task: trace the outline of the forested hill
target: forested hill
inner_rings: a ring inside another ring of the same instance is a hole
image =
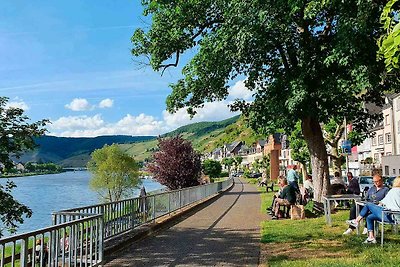
[[[193,134],[193,138],[197,138],[216,130],[221,129],[223,129],[232,124],[236,123],[240,117],[240,115],[221,121],[217,122],[200,122],[187,125],[181,127],[171,132],[164,135],[165,136],[173,136],[178,134],[189,133]]]
[[[157,139],[153,136],[124,136],[102,136],[91,138],[72,138],[64,137],[44,136],[35,140],[38,147],[33,151],[24,154],[19,161],[24,162],[52,162],[67,167],[84,167],[90,158],[90,154],[96,149],[100,148],[107,144],[118,143],[124,151],[132,156],[138,161],[142,161],[147,158],[150,158],[153,152],[157,150]],[[190,124],[163,135],[163,137],[172,136],[179,134],[184,138],[191,141],[195,149],[201,152],[208,152],[225,144],[235,141],[243,141],[249,146],[262,137],[256,134],[250,129],[246,127],[243,118],[236,116],[229,119],[217,122],[202,122]]]
[[[106,144],[110,145],[114,143],[122,144],[145,141],[155,139],[155,136],[131,136],[115,135],[113,136],[102,136],[90,138],[80,138],[64,137],[46,136],[40,137],[35,139],[35,143],[39,146],[34,150],[24,154],[19,160],[23,162],[33,161],[34,162],[53,162],[68,167],[81,167],[86,166],[90,153],[97,149],[102,147]]]

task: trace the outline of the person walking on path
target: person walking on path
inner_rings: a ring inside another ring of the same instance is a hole
[[[106,256],[106,266],[227,266],[258,266],[261,251],[260,246],[261,235],[260,230],[260,223],[268,218],[261,211],[261,197],[256,185],[252,185],[239,178],[235,178],[235,184],[230,190],[223,193],[218,197],[183,215],[174,225],[140,241],[127,245],[125,249]]]

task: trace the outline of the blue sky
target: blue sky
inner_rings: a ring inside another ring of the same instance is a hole
[[[0,1],[0,95],[10,97],[10,105],[24,108],[28,116],[33,120],[48,118],[53,122],[48,127],[50,134],[60,136],[92,136],[116,134],[135,135],[155,135],[167,132],[191,122],[219,120],[236,115],[228,111],[227,104],[235,98],[251,99],[251,93],[244,88],[243,80],[232,83],[231,94],[226,101],[210,103],[191,121],[183,109],[174,114],[170,114],[165,111],[165,98],[170,92],[169,84],[180,78],[180,68],[170,69],[162,76],[148,68],[140,68],[133,60],[130,54],[130,38],[135,28],[144,26],[148,18],[141,17],[142,9],[139,0],[110,0],[94,1],[90,0],[24,1],[12,1]]]

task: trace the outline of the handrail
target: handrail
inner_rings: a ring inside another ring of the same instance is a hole
[[[224,181],[163,192],[143,197],[138,197],[112,202],[63,210],[52,213],[53,225],[45,228],[0,239],[0,267],[4,266],[10,262],[12,267],[18,262],[23,266],[33,265],[32,262],[40,258],[39,266],[69,266],[83,263],[87,266],[95,266],[101,264],[103,260],[103,241],[131,230],[139,226],[181,209],[196,202],[203,200],[228,188],[233,184],[233,178]],[[66,239],[70,239],[68,249],[63,244]],[[36,251],[40,251],[40,255],[35,255]],[[40,245],[35,245],[40,239]]]

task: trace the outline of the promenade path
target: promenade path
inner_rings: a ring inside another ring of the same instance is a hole
[[[259,262],[260,248],[260,223],[267,218],[261,214],[261,198],[256,186],[249,184],[243,180],[236,178],[234,187],[229,191],[224,193],[210,204],[187,215],[170,228],[159,232],[155,235],[129,245],[121,251],[107,257],[105,266],[257,266]]]

